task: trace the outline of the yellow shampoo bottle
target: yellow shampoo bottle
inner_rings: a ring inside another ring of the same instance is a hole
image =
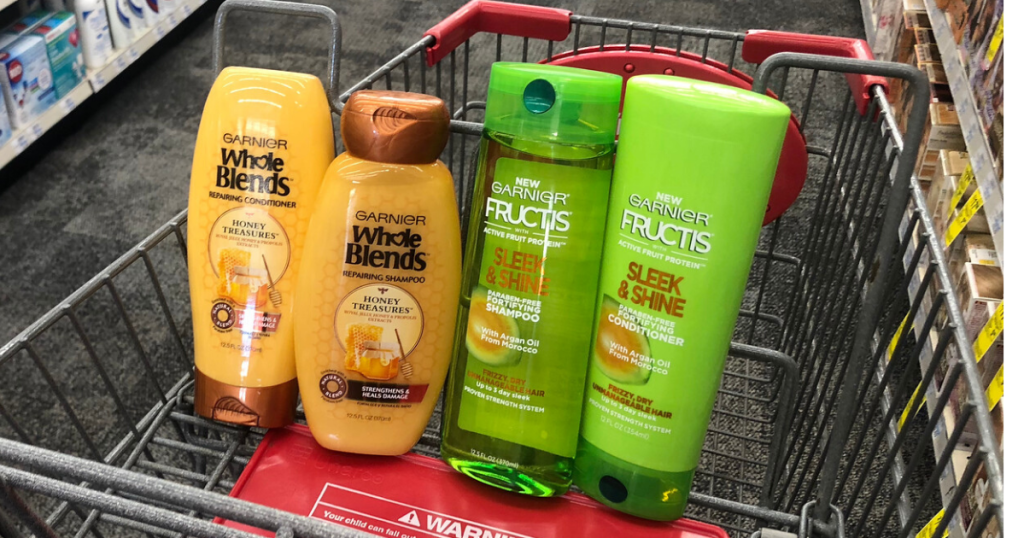
[[[299,263],[303,255],[308,223],[325,172],[334,156],[333,126],[327,96],[319,79],[311,75],[231,66],[219,74],[205,104],[194,155],[188,210],[188,259],[195,342],[195,408],[198,415],[226,422],[269,428],[292,423],[298,396],[295,366],[293,329],[295,325],[294,299]]]
[[[451,357],[461,266],[458,214],[452,177],[444,164],[437,160],[447,141],[449,117],[443,101],[434,97],[403,92],[361,91],[350,96],[341,117],[341,129],[346,151],[331,164],[311,220],[307,255],[303,260],[296,299],[297,323],[295,332],[299,383],[307,422],[317,443],[330,450],[393,456],[407,452],[421,437],[439,396]]]

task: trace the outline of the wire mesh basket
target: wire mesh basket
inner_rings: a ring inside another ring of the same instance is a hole
[[[223,27],[228,13],[236,8],[327,19],[333,31],[330,90],[336,112],[353,92],[367,88],[417,91],[442,97],[453,112],[452,133],[444,158],[454,175],[462,216],[469,210],[489,66],[495,61],[551,62],[584,54],[597,55],[601,69],[627,76],[656,68],[667,73],[682,59],[714,67],[790,104],[806,145],[807,179],[788,211],[763,229],[693,490],[688,516],[720,525],[736,536],[763,535],[771,528],[804,536],[914,536],[939,513],[933,537],[1002,525],[1001,451],[946,262],[913,171],[927,111],[928,81],[910,66],[873,61],[863,41],[770,32],[740,33],[588,17],[556,9],[474,1],[426,33],[422,39],[341,94],[336,81],[341,27],[329,8],[254,0],[228,0],[217,14],[214,65],[223,66]],[[198,419],[192,412],[192,341],[186,261],[185,212],[180,213],[0,349],[0,536],[181,536],[238,537],[251,535],[210,522],[218,516],[290,536],[362,536],[366,534],[226,497],[265,432]],[[915,99],[903,132],[885,98],[889,80],[902,80]],[[980,478],[991,498],[981,515],[967,522],[961,505]],[[441,416],[436,412],[416,451],[438,457]],[[900,419],[901,409],[917,409],[925,401],[927,412]],[[947,405],[956,392],[960,405]]]

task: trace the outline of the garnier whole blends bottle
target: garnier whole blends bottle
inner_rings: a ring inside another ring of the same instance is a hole
[[[469,225],[453,363],[448,385],[441,452],[443,459],[456,469],[480,481],[509,491],[538,496],[560,495],[569,488],[576,445],[601,252],[622,83],[619,76],[572,68],[512,63],[494,63],[491,72],[477,175]]]
[[[329,167],[311,222],[307,254],[303,259],[296,301],[298,317],[296,328],[297,369],[305,415],[315,440],[326,449],[368,454],[395,455],[407,452],[421,437],[441,392],[451,356],[461,268],[459,220],[452,175],[438,159],[448,140],[449,115],[442,100],[423,94],[383,91],[359,91],[350,96],[341,116],[341,131],[346,150]]]
[[[199,129],[193,163],[188,211],[188,260],[195,343],[195,411],[199,415],[221,421],[270,428],[292,423],[298,396],[294,350],[294,294],[310,216],[326,170],[334,155],[333,124],[326,94],[320,80],[312,75],[230,66],[219,74],[207,99]]]
[[[698,462],[758,238],[790,114],[787,106],[769,97],[736,88],[663,75],[631,77],[627,85],[608,216],[604,250],[579,449],[575,461],[574,482],[588,494],[607,505],[632,515],[655,520],[675,520],[683,515]]]

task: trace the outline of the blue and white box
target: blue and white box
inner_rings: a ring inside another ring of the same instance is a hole
[[[57,97],[59,99],[64,97],[76,88],[85,78],[86,69],[82,52],[79,46],[79,40],[75,15],[70,12],[64,11],[52,14],[33,30],[33,33],[44,38]]]
[[[0,36],[0,45],[9,37],[14,39],[0,49],[0,82],[14,129],[24,128],[57,102],[57,96],[54,86],[45,40],[39,35],[29,35],[16,36]]]
[[[6,103],[4,99],[0,99],[0,146],[4,145],[12,136],[13,130],[6,107]]]

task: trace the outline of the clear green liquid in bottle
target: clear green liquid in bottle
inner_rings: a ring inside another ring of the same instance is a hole
[[[594,313],[613,156],[612,144],[585,146],[519,138],[484,129],[469,224],[453,361],[448,381],[441,451],[443,459],[456,469],[480,481],[505,490],[536,496],[553,496],[565,493],[571,482]]]

